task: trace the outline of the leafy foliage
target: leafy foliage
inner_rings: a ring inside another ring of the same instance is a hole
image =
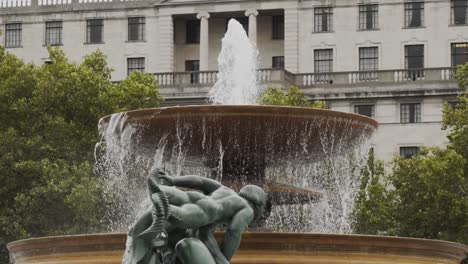
[[[410,159],[396,158],[394,162],[393,171],[389,178],[395,189],[392,191],[396,198],[393,216],[398,225],[398,235],[450,240],[468,243],[468,179],[464,172],[467,160],[453,150],[437,148],[423,148],[418,156]]]
[[[455,78],[457,81],[458,87],[464,90],[466,90],[466,87],[468,87],[468,63],[465,63],[465,64],[457,66],[456,72],[455,74]]]
[[[292,86],[286,91],[280,88],[268,87],[259,99],[259,103],[263,105],[270,105],[293,106],[299,107],[322,108],[326,108],[326,103],[323,101],[318,101],[310,102],[302,90],[295,86]]]
[[[450,240],[468,244],[468,115],[468,110],[466,86],[468,82],[468,63],[458,68],[456,77],[462,92],[458,99],[458,104],[454,109],[447,104],[443,108],[443,128],[450,129],[448,135],[449,143],[447,148],[422,148],[419,155],[410,159],[395,157],[391,173],[386,175],[382,173],[373,174],[366,171],[363,175],[363,182],[362,189],[357,199],[357,206],[355,210],[356,228],[359,232],[375,234],[383,234]]]
[[[367,165],[362,172],[361,184],[360,191],[356,199],[356,207],[360,209],[354,212],[355,226],[355,232],[362,234],[382,234],[389,235],[394,234],[395,230],[392,230],[394,223],[392,218],[393,196],[392,192],[388,188],[389,184],[385,176],[384,165],[382,161],[375,159],[373,149],[371,149],[369,155]]]
[[[457,99],[457,105],[453,108],[446,104],[444,105],[443,112],[443,128],[445,129],[449,128],[450,130],[448,137],[451,143],[449,148],[453,149],[462,155],[466,159],[468,159],[468,92],[466,87],[468,86],[468,63],[458,67],[457,69],[456,78],[459,86],[462,92]],[[468,168],[466,168],[464,173],[468,173]]]
[[[127,79],[117,84],[111,83],[110,76],[112,70],[107,64],[105,55],[101,52],[97,51],[87,56],[81,64],[70,63],[60,49],[49,48],[51,64],[39,66],[25,63],[6,51],[0,45],[0,180],[3,184],[0,188],[0,262],[6,263],[8,258],[4,245],[13,240],[35,236],[93,232],[103,224],[101,218],[103,207],[102,191],[99,180],[92,171],[94,144],[98,139],[97,122],[100,117],[114,112],[138,108],[158,106],[161,100],[153,76],[137,72],[132,73]]]
[[[452,149],[432,148],[423,148],[418,156],[408,159],[396,157],[393,162],[392,172],[386,176],[383,171],[380,161],[374,166],[374,171],[367,170],[363,175],[363,183],[357,201],[355,216],[357,232],[361,233],[393,235],[457,241],[463,243],[468,243],[468,179],[464,171],[467,161],[464,157]]]

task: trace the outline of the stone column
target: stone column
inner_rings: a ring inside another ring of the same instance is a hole
[[[248,29],[249,39],[250,39],[252,43],[256,44],[257,42],[257,19],[258,11],[254,9],[249,9],[245,11],[245,17],[246,15],[249,19],[249,24]]]
[[[170,15],[162,15],[158,17],[159,23],[159,58],[157,72],[174,72],[174,30],[173,17]]]
[[[210,14],[207,12],[201,12],[197,14],[197,19],[200,19],[200,46],[199,44],[200,50],[200,71],[205,71],[209,70],[209,26],[208,19],[210,18]]]
[[[284,9],[284,23],[285,27],[284,30],[285,34],[284,45],[285,69],[293,73],[297,73],[298,70],[299,58],[299,13],[297,8],[293,8],[289,9]]]

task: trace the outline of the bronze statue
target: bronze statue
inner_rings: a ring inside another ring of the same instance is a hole
[[[159,169],[153,169],[148,178],[148,184],[153,207],[137,220],[129,232],[126,251],[123,262],[125,264],[174,263],[207,264],[222,264],[229,263],[239,246],[241,239],[241,234],[251,221],[262,216],[268,196],[260,187],[253,185],[248,185],[244,187],[237,193],[233,190],[212,179],[194,175],[174,177],[168,175]],[[219,225],[227,225],[221,249],[217,243],[213,234]],[[184,191],[176,187],[191,189]]]

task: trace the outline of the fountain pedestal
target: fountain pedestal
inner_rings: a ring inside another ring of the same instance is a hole
[[[282,264],[287,263],[306,264],[328,264],[373,263],[388,264],[447,263],[460,264],[468,250],[467,246],[451,242],[435,240],[377,236],[320,234],[306,233],[284,233],[248,232],[243,234],[241,245],[232,262],[234,264]],[[17,241],[8,244],[8,248],[16,264],[30,264],[34,263],[53,264],[120,264],[125,247],[126,234],[120,233],[108,234],[78,235],[37,238]],[[219,241],[223,233],[217,233],[216,236]]]

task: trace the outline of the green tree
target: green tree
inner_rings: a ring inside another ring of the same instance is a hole
[[[87,56],[81,64],[70,63],[60,49],[49,48],[51,63],[39,66],[25,63],[13,55],[8,53],[0,45],[0,183],[0,227],[0,262],[6,263],[8,258],[6,253],[5,244],[13,240],[37,236],[93,232],[102,226],[102,212],[105,208],[99,178],[93,174],[94,146],[98,139],[97,123],[100,117],[119,111],[148,107],[156,107],[162,99],[158,92],[157,85],[152,75],[134,72],[125,80],[117,84],[109,80],[112,70],[107,64],[105,55],[101,52],[97,51]]]
[[[372,148],[369,153],[368,161],[361,174],[362,176],[360,190],[356,199],[355,207],[359,209],[354,211],[355,231],[361,234],[383,234],[388,235],[395,234],[393,228],[394,224],[392,216],[393,200],[393,193],[388,189],[389,184],[385,176],[384,164],[382,161],[375,159],[374,152]]]
[[[456,74],[456,80],[462,92],[457,98],[457,104],[454,108],[445,103],[443,110],[443,128],[450,130],[448,137],[449,141],[450,141],[449,148],[453,149],[460,154],[466,159],[468,159],[468,93],[467,89],[468,83],[468,63],[458,66]],[[465,168],[465,173],[468,173],[468,168]]]
[[[291,86],[287,91],[281,88],[269,87],[266,90],[261,96],[258,102],[263,105],[270,105],[293,106],[299,107],[322,108],[326,108],[326,103],[323,101],[318,101],[310,102],[308,98],[304,94],[302,90],[295,86]]]
[[[467,161],[463,156],[451,149],[433,148],[423,148],[418,156],[408,159],[398,157],[394,160],[393,171],[389,178],[394,188],[391,192],[395,197],[395,206],[392,208],[398,235],[403,236],[419,237],[435,239],[442,239],[468,243],[468,179],[464,171]]]
[[[368,169],[363,174],[361,189],[356,201],[355,216],[355,230],[360,233],[393,235],[448,240],[464,243],[468,243],[468,179],[464,171],[467,161],[464,157],[452,149],[432,148],[422,148],[418,156],[408,159],[397,157],[393,160],[392,172],[384,175],[381,163],[372,164],[373,158],[370,158]]]
[[[422,148],[419,155],[410,159],[395,157],[392,163],[392,172],[376,181],[370,180],[365,192],[362,190],[357,198],[357,205],[355,209],[356,223],[356,229],[362,232],[375,234],[382,233],[416,237],[451,240],[467,244],[468,240],[468,143],[468,111],[466,86],[468,82],[468,63],[458,68],[456,77],[462,92],[458,98],[458,104],[454,109],[447,104],[443,108],[443,128],[449,129],[448,137],[449,141],[447,148]],[[367,181],[365,173],[363,181]]]

